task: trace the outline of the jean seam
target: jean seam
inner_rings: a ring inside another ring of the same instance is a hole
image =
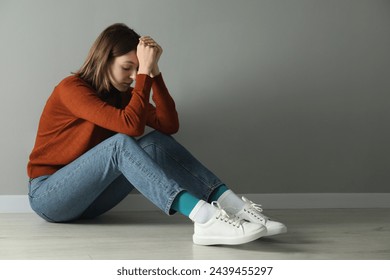
[[[150,172],[146,172],[149,170],[142,164],[142,162],[135,160],[135,158],[128,152],[124,150],[123,151],[123,155],[135,166],[147,177],[153,181],[151,182],[160,182],[162,181],[158,180],[158,177],[154,176],[150,176]],[[121,172],[123,173],[122,170]]]
[[[160,178],[151,172],[149,167],[141,163],[143,161],[139,161],[134,158],[131,153],[124,149],[123,150],[123,155],[133,166],[137,167],[148,180],[153,183],[157,185],[159,185],[163,187],[165,191],[170,187],[174,188],[174,193],[168,197],[168,200],[165,206],[164,211],[165,213],[169,214],[171,204],[172,204],[174,199],[179,192],[183,191],[183,189],[178,186],[177,183],[175,185],[169,186],[161,181],[161,178]],[[137,184],[133,186],[137,189]]]
[[[155,149],[159,149],[160,151],[164,153],[168,156],[174,161],[178,164],[187,172],[194,178],[210,189],[213,189],[214,185],[215,184],[209,184],[205,181],[203,180],[199,177],[194,174],[187,168],[178,160],[163,148],[157,144],[155,143],[150,143],[141,147],[144,149],[145,149],[150,146],[154,146]],[[223,184],[219,182],[215,185],[219,186],[217,185]]]
[[[170,211],[174,200],[179,193],[185,190],[182,189],[180,188],[178,189],[170,196],[169,196],[165,210],[165,214],[166,212],[169,216],[170,215]]]

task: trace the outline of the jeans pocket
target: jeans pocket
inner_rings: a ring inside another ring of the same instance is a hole
[[[33,179],[29,181],[28,186],[28,194],[30,198],[34,198],[35,196],[36,191],[38,190],[44,181],[45,180],[49,177],[51,176],[49,175],[45,175]]]
[[[36,185],[32,185],[31,181],[30,183],[29,181],[28,190],[28,195],[30,199],[34,198],[34,194],[38,188]]]

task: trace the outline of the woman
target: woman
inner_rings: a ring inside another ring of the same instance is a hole
[[[78,219],[93,218],[106,212],[116,205],[135,188],[169,216],[177,211],[194,221],[193,243],[202,245],[225,244],[242,244],[263,236],[286,232],[284,224],[272,221],[262,214],[259,206],[245,199],[241,199],[230,190],[183,147],[170,136],[178,131],[179,125],[175,104],[164,83],[158,64],[163,49],[149,36],[142,37],[124,24],[114,24],[103,31],[93,45],[86,60],[79,71],[61,81],[56,87],[46,103],[40,121],[35,144],[28,165],[30,203],[33,210],[44,219],[50,222],[70,222]],[[146,125],[155,131],[137,139],[133,138],[143,135]],[[154,105],[149,101],[151,93]]]

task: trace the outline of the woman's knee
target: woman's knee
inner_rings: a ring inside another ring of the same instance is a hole
[[[174,141],[173,137],[172,137],[169,135],[164,134],[156,130],[155,130],[140,138],[138,141],[139,144],[143,147],[150,145],[163,144],[164,146],[164,143],[170,143]]]
[[[123,146],[133,145],[137,145],[137,141],[132,137],[125,134],[123,134],[119,133],[115,135],[110,139],[113,141],[114,141],[116,145]]]

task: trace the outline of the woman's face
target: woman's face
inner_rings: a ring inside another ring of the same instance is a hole
[[[118,90],[122,92],[128,91],[132,83],[135,79],[139,65],[137,56],[135,50],[133,50],[124,55],[117,57],[115,57],[113,62],[110,67],[110,80],[113,86]]]

